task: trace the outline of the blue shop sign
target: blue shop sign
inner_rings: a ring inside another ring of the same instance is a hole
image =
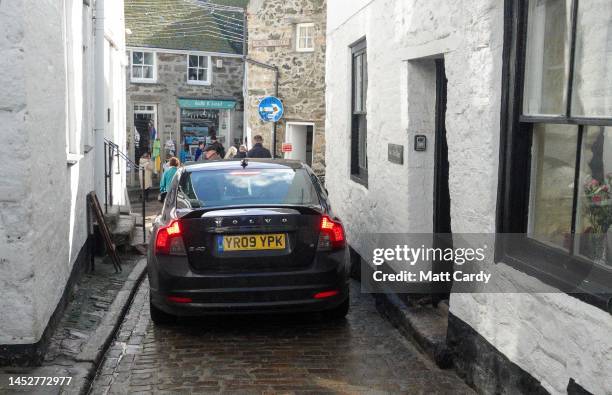
[[[234,109],[237,101],[231,100],[221,100],[199,99],[178,99],[178,103],[180,108],[185,109]]]
[[[265,122],[278,122],[281,118],[284,112],[284,108],[281,100],[276,97],[272,96],[268,96],[261,100],[258,107],[260,118]]]

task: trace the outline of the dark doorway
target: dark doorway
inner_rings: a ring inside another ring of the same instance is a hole
[[[150,150],[150,139],[148,126],[150,121],[154,121],[153,114],[135,113],[134,116],[134,126],[139,135],[139,139],[138,144],[135,148],[135,163],[139,163],[139,160],[142,155]]]
[[[450,205],[449,178],[448,146],[446,136],[445,119],[447,100],[447,82],[445,71],[444,59],[435,59],[436,71],[436,87],[435,130],[434,177],[433,216],[434,248],[452,248],[453,244],[451,224]],[[437,305],[440,301],[449,299],[452,284],[450,281],[447,286],[436,286],[432,296],[433,305]],[[453,272],[453,262],[447,260],[433,261],[433,273]]]

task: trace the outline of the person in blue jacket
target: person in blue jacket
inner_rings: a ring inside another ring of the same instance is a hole
[[[202,155],[204,151],[205,144],[202,140],[201,143],[200,141],[197,150],[196,148],[195,154],[194,161],[198,161]]]
[[[168,162],[169,166],[168,170],[163,173],[160,184],[160,199],[161,201],[165,200],[166,195],[169,187],[176,172],[181,162],[175,157],[171,157]]]

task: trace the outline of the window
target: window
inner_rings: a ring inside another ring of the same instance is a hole
[[[501,172],[498,230],[502,233],[524,234],[519,248],[513,248],[511,243],[503,243],[501,259],[525,267],[531,273],[539,273],[540,278],[561,287],[567,285],[597,306],[607,306],[609,297],[602,294],[612,291],[612,161],[612,64],[612,48],[609,43],[612,32],[612,3],[606,0],[531,0],[523,2],[506,1],[507,11],[513,15],[506,27],[510,41],[506,42],[505,97],[502,109],[502,140],[507,143],[501,148],[505,159]]]
[[[302,23],[296,25],[296,50],[299,52],[309,52],[314,51],[314,41],[315,27],[314,23]]]
[[[188,84],[200,84],[205,85],[210,84],[210,56],[188,55]]]
[[[154,52],[132,51],[131,78],[132,82],[155,82],[157,77],[156,72],[156,57]]]
[[[187,208],[248,205],[256,204],[267,205],[271,204],[312,206],[320,204],[319,197],[307,171],[303,169],[294,170],[276,169],[247,169],[238,171],[232,170],[188,172],[181,178],[177,203],[177,208]]]
[[[365,39],[352,46],[352,111],[351,134],[351,178],[355,181],[367,186],[367,170],[368,166],[367,153],[367,107],[366,103],[367,95],[367,61],[366,42]]]

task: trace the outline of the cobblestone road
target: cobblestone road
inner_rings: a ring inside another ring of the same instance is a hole
[[[155,327],[150,320],[148,308],[148,285],[145,279],[115,341],[109,350],[92,388],[92,394],[122,393],[226,393],[245,394],[292,393],[355,393],[464,394],[473,392],[450,370],[440,370],[399,334],[376,310],[373,298],[366,294],[360,294],[358,284],[353,284],[351,312],[345,321],[330,323],[317,321],[312,318],[278,317],[206,319],[182,322],[175,326]]]

